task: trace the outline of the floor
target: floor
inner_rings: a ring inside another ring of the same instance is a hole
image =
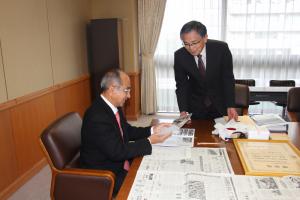
[[[12,195],[8,200],[50,200],[50,193],[49,195],[51,180],[51,172],[49,166],[45,166],[43,169]],[[252,106],[248,109],[250,114],[265,113],[275,113],[280,114],[282,110],[282,107],[277,107],[272,103],[262,103],[256,106]],[[172,118],[179,115],[175,113],[170,114],[148,115],[143,115],[136,121],[129,121],[129,123],[135,126],[148,126],[153,118],[161,118],[159,117],[168,118]]]

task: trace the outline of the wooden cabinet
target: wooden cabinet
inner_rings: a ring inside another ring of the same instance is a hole
[[[123,68],[122,44],[122,40],[121,33],[122,35],[121,19],[97,19],[91,20],[87,27],[88,43],[89,70],[91,77],[91,83],[92,97],[93,99],[100,94],[100,82],[104,72],[110,68]]]

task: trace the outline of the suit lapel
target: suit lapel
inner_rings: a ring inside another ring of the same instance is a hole
[[[121,107],[118,107],[118,112],[119,110],[121,124],[123,132],[123,136],[124,142],[128,141],[128,136],[126,128],[125,129],[126,125],[125,127],[126,120],[125,118]]]
[[[120,131],[116,117],[112,110],[107,104],[101,97],[99,97],[99,101],[97,101],[101,104],[99,104],[100,108],[102,107],[112,120],[113,124],[117,131],[120,138],[122,139],[121,133]],[[122,120],[123,116],[119,111],[120,117],[120,119],[123,132],[123,135],[126,135],[122,124],[123,124]]]
[[[185,52],[185,56],[186,58],[184,59],[186,63],[187,69],[191,75],[199,81],[203,81],[200,76],[200,72],[196,62],[194,56],[190,54],[186,49]]]
[[[206,76],[209,77],[211,76],[211,71],[213,71],[212,69],[213,55],[212,48],[211,50],[210,40],[208,40],[206,44]]]

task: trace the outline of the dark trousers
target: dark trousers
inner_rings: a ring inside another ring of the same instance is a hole
[[[122,170],[120,173],[116,174],[115,187],[114,185],[113,193],[114,198],[118,193],[120,189],[127,174],[127,171],[126,170]]]

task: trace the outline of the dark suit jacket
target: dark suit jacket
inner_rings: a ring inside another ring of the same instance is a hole
[[[80,154],[80,160],[83,168],[100,169],[110,170],[116,174],[123,171],[123,165],[125,160],[129,160],[135,157],[145,155],[151,154],[152,148],[150,143],[147,138],[151,134],[150,127],[143,128],[139,128],[129,125],[124,117],[121,108],[119,111],[124,140],[122,139],[118,123],[112,110],[101,97],[97,97],[91,106],[86,112],[83,119],[81,141],[82,144]]]
[[[184,47],[175,52],[174,68],[176,84],[176,92],[179,109],[181,111],[186,111],[192,113],[200,113],[205,109],[204,100],[205,96],[207,95],[219,113],[223,115],[227,115],[227,107],[234,107],[234,78],[233,71],[232,56],[227,44],[224,42],[213,40],[208,40],[206,44],[206,73],[205,80],[201,79],[200,73],[194,58]]]

